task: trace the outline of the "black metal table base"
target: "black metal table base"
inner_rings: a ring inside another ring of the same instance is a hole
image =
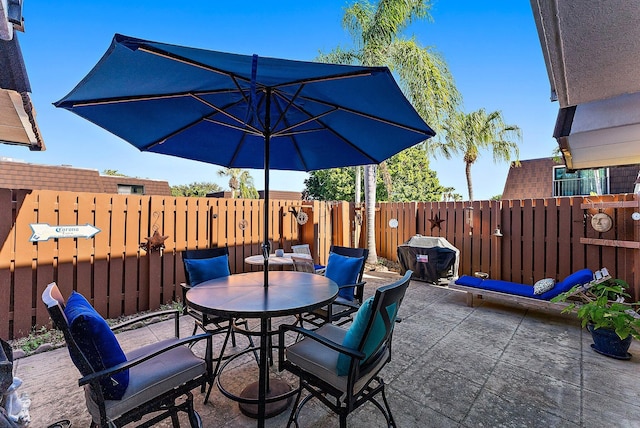
[[[271,379],[269,383],[269,391],[267,391],[264,417],[267,418],[273,417],[281,413],[287,409],[291,403],[293,399],[292,395],[286,393],[295,392],[287,382],[277,379]],[[240,402],[239,407],[242,413],[249,417],[258,419],[259,415],[258,409],[259,383],[256,381],[246,386],[240,394],[240,397],[246,400],[251,400],[257,402],[255,404]],[[275,397],[282,397],[286,397],[275,401],[270,401]]]

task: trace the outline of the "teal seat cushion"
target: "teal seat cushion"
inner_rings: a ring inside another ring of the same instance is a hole
[[[327,264],[325,274],[326,277],[332,280],[340,287],[342,286],[356,284],[364,261],[363,257],[358,258],[345,256],[335,253],[330,253]],[[350,301],[354,301],[354,293],[355,287],[346,287],[339,290],[338,295]]]
[[[228,255],[218,256],[218,257],[198,259],[184,259],[186,269],[189,275],[189,283],[193,286],[197,285],[205,281],[230,275]]]
[[[373,297],[369,297],[361,306],[355,316],[353,321],[346,334],[342,344],[343,346],[354,349],[358,349],[364,334],[373,309]],[[380,346],[385,336],[387,330],[381,314],[377,313],[374,320],[373,325],[366,338],[362,351],[365,355],[365,359],[361,360],[360,364],[364,363]],[[338,358],[336,369],[338,375],[343,376],[347,375],[351,361],[351,357],[341,353]],[[397,315],[397,305],[395,303],[386,308],[392,327]]]
[[[73,291],[67,302],[64,312],[68,322],[71,334],[78,347],[85,356],[95,372],[109,368],[127,361],[126,355],[122,350],[115,336],[104,319],[100,316],[86,299],[79,293]],[[121,399],[129,385],[129,371],[125,370],[101,381],[103,393],[106,399],[115,400]],[[81,366],[75,359],[74,355],[71,356],[79,370]],[[85,376],[90,373],[81,373]]]

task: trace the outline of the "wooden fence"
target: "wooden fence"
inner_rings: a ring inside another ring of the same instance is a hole
[[[14,338],[26,335],[35,327],[49,324],[48,314],[39,297],[49,282],[56,281],[65,297],[75,290],[85,295],[103,316],[112,318],[158,307],[180,298],[179,284],[184,281],[181,250],[227,245],[230,250],[230,264],[233,273],[254,269],[244,263],[244,257],[260,253],[262,239],[264,200],[256,200],[120,195],[0,189],[0,323],[0,338]],[[309,243],[321,262],[325,261],[331,240],[331,211],[328,203],[270,200],[269,238],[275,248],[290,250],[291,246],[303,242]],[[37,242],[29,242],[33,233],[30,224],[45,223],[51,225],[93,225],[101,230],[92,238],[63,238]],[[139,246],[156,230],[166,238],[163,252],[148,252]],[[305,211],[310,219],[300,227],[291,212],[292,208]]]
[[[261,252],[264,200],[256,200],[120,195],[0,189],[0,337],[12,339],[26,335],[35,327],[48,324],[48,315],[39,297],[49,282],[56,281],[65,296],[75,289],[85,295],[103,316],[111,318],[155,308],[181,298],[177,285],[184,280],[181,252],[186,249],[229,245],[232,273],[261,269],[244,264],[244,258]],[[528,200],[420,203],[378,203],[375,227],[378,256],[397,261],[397,246],[416,234],[444,237],[461,251],[460,274],[486,272],[495,278],[531,284],[540,278],[551,277],[559,279],[580,268],[598,269],[605,266],[615,275],[628,281],[633,287],[634,296],[639,297],[640,247],[640,222],[631,220],[631,214],[640,209],[632,194],[600,197],[574,197]],[[289,250],[292,244],[309,243],[318,263],[325,263],[331,244],[350,246],[355,236],[353,231],[362,223],[359,244],[364,246],[367,226],[360,207],[344,202],[294,201],[271,200],[270,205],[269,237],[275,248]],[[101,230],[92,238],[63,238],[31,243],[32,225],[36,223],[55,225],[93,225]],[[163,252],[147,252],[139,246],[156,230],[166,238]],[[613,218],[613,229],[599,234],[591,226],[591,218],[601,211]],[[294,211],[304,211],[310,219],[303,225],[297,224]],[[501,238],[493,234],[498,227],[502,232]],[[392,219],[397,220],[397,227],[389,226]]]
[[[631,285],[633,297],[640,300],[640,221],[632,220],[631,213],[640,211],[638,200],[627,194],[599,196],[495,201],[417,203],[382,203],[376,217],[376,233],[378,256],[397,261],[397,246],[416,234],[444,237],[461,251],[460,274],[471,275],[475,272],[487,272],[493,278],[530,284],[540,279],[550,277],[560,280],[572,272],[585,267],[595,270],[605,267],[614,275],[627,281]],[[590,225],[593,215],[603,212],[611,217],[613,226],[608,232],[599,233]],[[398,219],[398,228],[388,227],[391,219]],[[495,229],[500,229],[502,236],[494,236]]]

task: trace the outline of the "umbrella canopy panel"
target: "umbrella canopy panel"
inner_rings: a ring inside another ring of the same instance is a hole
[[[154,42],[116,35],[109,49],[90,73],[65,97],[54,105],[70,110],[122,138],[141,150],[171,155],[229,167],[308,171],[336,167],[378,163],[400,151],[436,135],[404,97],[387,67],[366,67],[316,63],[231,54]],[[269,141],[270,164],[265,166],[265,141]]]

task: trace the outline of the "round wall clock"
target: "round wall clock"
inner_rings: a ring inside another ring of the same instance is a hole
[[[593,215],[591,219],[591,224],[594,230],[602,233],[609,231],[612,227],[613,221],[611,217],[605,213],[598,213]]]

